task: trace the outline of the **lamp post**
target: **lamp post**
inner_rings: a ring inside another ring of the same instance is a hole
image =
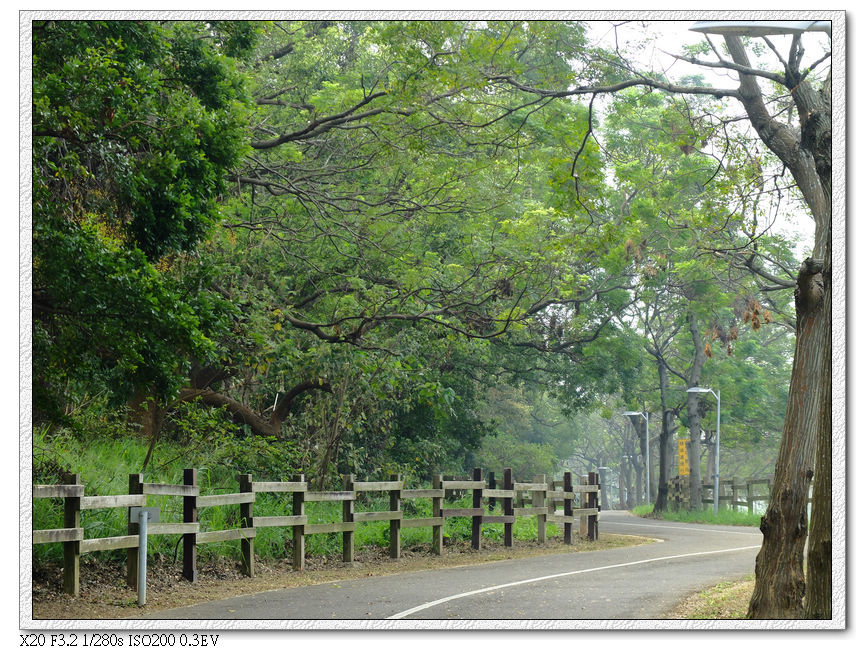
[[[622,414],[626,416],[640,416],[644,418],[645,422],[645,451],[646,449],[645,465],[646,502],[648,504],[651,502],[650,491],[649,468],[650,464],[649,447],[648,428],[649,422],[647,413],[633,411],[629,411]]]
[[[831,36],[831,21],[762,21],[723,20],[719,21],[697,21],[688,30],[710,34],[752,36],[762,36],[800,34],[804,32],[821,31]]]
[[[685,392],[692,393],[711,393],[717,399],[717,415],[716,424],[715,449],[714,490],[713,488],[714,496],[713,500],[714,514],[718,515],[719,477],[719,457],[720,425],[720,388],[716,394],[711,388],[695,387],[691,387]]]

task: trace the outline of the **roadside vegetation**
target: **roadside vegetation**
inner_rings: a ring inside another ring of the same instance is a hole
[[[286,472],[285,460],[270,446],[252,447],[231,437],[208,444],[164,443],[163,452],[170,462],[154,464],[145,475],[146,482],[182,484],[183,468],[196,467],[199,471],[199,485],[202,495],[237,491],[237,474],[251,472],[256,480],[288,480],[292,472]],[[86,436],[46,436],[44,431],[37,431],[34,438],[34,461],[40,469],[52,462],[76,467],[88,495],[127,494],[129,473],[137,473],[148,450],[146,442],[134,438],[118,437],[93,440]],[[81,518],[86,538],[125,534],[127,523],[125,508],[82,511]],[[278,560],[291,556],[292,540],[291,528],[261,528],[256,535],[256,556],[264,560]],[[239,525],[238,506],[218,506],[201,509],[198,514],[202,530],[219,530]],[[62,500],[40,499],[34,502],[33,528],[63,528]],[[359,524],[355,534],[356,548],[389,547],[389,525],[386,521]],[[309,556],[327,557],[341,554],[341,533],[307,536],[305,549]],[[291,512],[291,495],[258,494],[255,505],[255,516],[282,516]],[[310,524],[342,521],[341,503],[313,502],[305,505]],[[471,518],[447,518],[443,533],[445,544],[455,545],[471,539]],[[162,521],[183,521],[182,498],[150,495],[147,505],[159,507]],[[153,536],[148,544],[148,555],[175,560],[180,554],[179,536]],[[204,563],[218,556],[240,560],[239,544],[234,541],[200,545],[199,556]],[[537,540],[537,521],[535,517],[519,517],[514,524],[514,540]],[[407,518],[432,517],[431,499],[405,500],[401,506]],[[427,528],[405,528],[401,534],[403,546],[413,547],[431,543],[431,531]],[[62,562],[62,543],[33,546],[34,560],[41,562]],[[387,495],[368,494],[356,504],[356,512],[390,509]],[[481,531],[482,539],[497,542],[503,540],[503,525],[483,524]],[[106,561],[125,561],[126,551],[118,550],[98,553]],[[464,508],[472,507],[469,494],[447,504],[451,507]],[[561,527],[551,523],[546,525],[548,539],[561,535]],[[500,501],[490,514],[502,514]],[[414,479],[414,487],[432,487]],[[341,489],[336,484],[322,489]],[[359,476],[358,480],[382,478]]]
[[[755,579],[752,575],[745,580],[725,582],[708,589],[692,595],[671,612],[668,618],[682,620],[692,619],[703,620],[746,619],[750,600],[754,589]]]
[[[748,526],[760,526],[761,514],[727,509],[719,509],[717,516],[710,507],[702,510],[669,510],[659,513],[655,513],[653,504],[632,507],[631,512],[638,516],[681,522],[725,525]]]

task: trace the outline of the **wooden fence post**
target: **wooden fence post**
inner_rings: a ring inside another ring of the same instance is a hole
[[[130,588],[137,589],[138,567],[138,547],[127,548],[127,584]],[[130,495],[143,495],[143,474],[129,474],[128,482],[129,492]],[[134,523],[130,521],[128,524],[128,535],[138,535],[138,523]]]
[[[588,538],[588,516],[580,515],[580,538]],[[588,492],[580,492],[580,506],[582,510],[588,507]],[[579,483],[582,487],[588,485],[588,476],[579,476]]]
[[[495,474],[492,470],[488,474],[488,483],[489,489],[493,490],[496,489],[496,483]],[[488,500],[488,509],[491,513],[495,510],[496,498],[491,496]]]
[[[546,539],[546,514],[537,514],[537,535],[539,543],[545,543]],[[545,507],[546,495],[546,490],[542,491],[532,491],[532,507]],[[544,484],[546,483],[546,475],[535,475],[533,482]]]
[[[443,525],[434,525],[432,528],[432,550],[435,555],[442,555],[443,549]],[[432,516],[439,519],[442,515],[442,497],[432,497]],[[437,474],[433,476],[432,484],[432,488],[439,491],[442,487],[443,478],[441,474]]]
[[[750,478],[746,480],[746,498],[748,505],[748,513],[753,515],[753,484]]]
[[[573,523],[566,521],[564,524],[564,543],[570,546],[573,542]],[[573,492],[572,472],[566,471],[563,476],[563,491],[566,493]],[[564,503],[564,516],[573,518],[573,498],[569,498],[565,494]]]
[[[293,568],[296,572],[304,570],[305,550],[305,526],[302,524],[292,526],[293,552]],[[293,492],[292,516],[301,516],[305,514],[305,492],[301,491]],[[292,481],[303,483],[305,480],[305,475],[301,474],[292,477]]]
[[[400,557],[401,551],[401,520],[390,520],[390,557],[396,559]],[[401,511],[400,489],[390,490],[390,511]],[[390,481],[402,481],[402,475],[390,475]]]
[[[474,550],[480,550],[481,523],[482,515],[472,515],[472,540],[471,545]],[[478,509],[482,507],[482,488],[476,488],[472,490],[472,509]],[[472,481],[483,481],[482,468],[474,468],[472,475]]]
[[[343,561],[347,563],[352,563],[354,558],[354,531],[343,531],[342,538]],[[355,499],[343,501],[343,523],[354,522],[354,509]],[[343,487],[344,491],[354,491],[354,480],[355,476],[352,474],[343,476]]]
[[[80,580],[80,541],[68,541],[63,543],[64,561],[63,579],[65,593],[74,596],[79,596]],[[64,497],[64,528],[80,528],[80,509],[81,501],[80,497]],[[66,484],[81,485],[81,474],[64,473],[62,481]]]
[[[251,578],[255,577],[254,562],[254,538],[241,538],[241,547],[242,565],[244,573]],[[253,512],[253,503],[242,503],[240,506],[240,524],[241,528],[254,527]],[[252,475],[249,473],[237,476],[240,485],[239,490],[242,493],[249,493],[253,492]]]
[[[513,547],[513,523],[504,523],[504,543],[505,547]],[[503,515],[513,517],[514,513],[514,497],[507,497],[503,499]],[[513,474],[511,467],[504,469],[504,484],[503,489],[508,490],[514,490]]]
[[[592,541],[598,541],[598,514],[588,516],[588,527],[589,539]],[[588,507],[591,508],[598,508],[598,492],[590,492],[589,494]],[[588,481],[589,485],[599,486],[599,474],[591,471],[589,474]]]
[[[197,558],[196,533],[185,533],[183,536],[183,577],[190,582],[197,583]],[[183,519],[184,523],[198,523],[197,496],[183,496]],[[184,471],[184,485],[193,486],[197,486],[197,469],[187,467]]]

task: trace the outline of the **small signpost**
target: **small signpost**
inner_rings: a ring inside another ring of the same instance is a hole
[[[687,445],[689,440],[680,438],[678,441],[678,457],[679,461],[678,472],[682,477],[690,474],[689,467]]]
[[[150,521],[155,523],[160,521],[160,512],[158,507],[143,507],[133,506],[129,510],[130,523],[138,523],[139,527],[138,579],[137,583],[138,593],[138,605],[143,607],[146,603],[146,574],[147,552],[147,522]]]

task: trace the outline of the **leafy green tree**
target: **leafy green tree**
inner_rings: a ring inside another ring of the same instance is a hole
[[[199,23],[40,21],[33,24],[33,337],[34,405],[37,416],[62,421],[64,404],[78,396],[108,391],[116,403],[131,398],[136,389],[164,397],[178,390],[188,356],[206,358],[214,353],[213,337],[225,328],[233,307],[209,290],[208,263],[195,258],[196,246],[220,218],[219,195],[226,190],[226,173],[245,152],[245,95],[242,78],[219,45],[238,51],[237,38]]]
[[[628,352],[613,345],[612,315],[630,296],[619,280],[620,255],[611,253],[617,234],[575,214],[568,174],[572,164],[561,152],[580,145],[574,129],[587,110],[576,103],[541,112],[537,100],[489,97],[480,67],[489,56],[513,66],[507,51],[525,49],[524,64],[540,70],[555,60],[555,41],[540,37],[548,31],[577,44],[583,32],[574,25],[549,24],[543,30],[510,24],[294,22],[274,25],[250,64],[257,113],[253,116],[253,150],[233,178],[240,190],[229,202],[223,232],[211,242],[217,256],[225,261],[217,291],[239,309],[218,363],[204,363],[180,397],[227,408],[234,418],[263,435],[300,437],[329,428],[306,421],[306,405],[363,398],[360,392],[380,385],[384,390],[367,394],[366,402],[385,400],[400,418],[423,416],[424,404],[412,396],[431,389],[443,399],[456,372],[548,376],[572,407],[589,404],[599,390],[609,390],[629,374]],[[329,463],[337,443],[357,458],[386,448],[393,436],[364,439],[365,431],[343,431],[323,447]],[[471,364],[435,375],[435,357],[471,356]],[[347,375],[354,378],[344,394],[334,392]],[[594,165],[582,160],[582,172],[591,177]],[[471,403],[470,391],[455,391],[459,398]],[[371,414],[362,428],[373,429]]]

